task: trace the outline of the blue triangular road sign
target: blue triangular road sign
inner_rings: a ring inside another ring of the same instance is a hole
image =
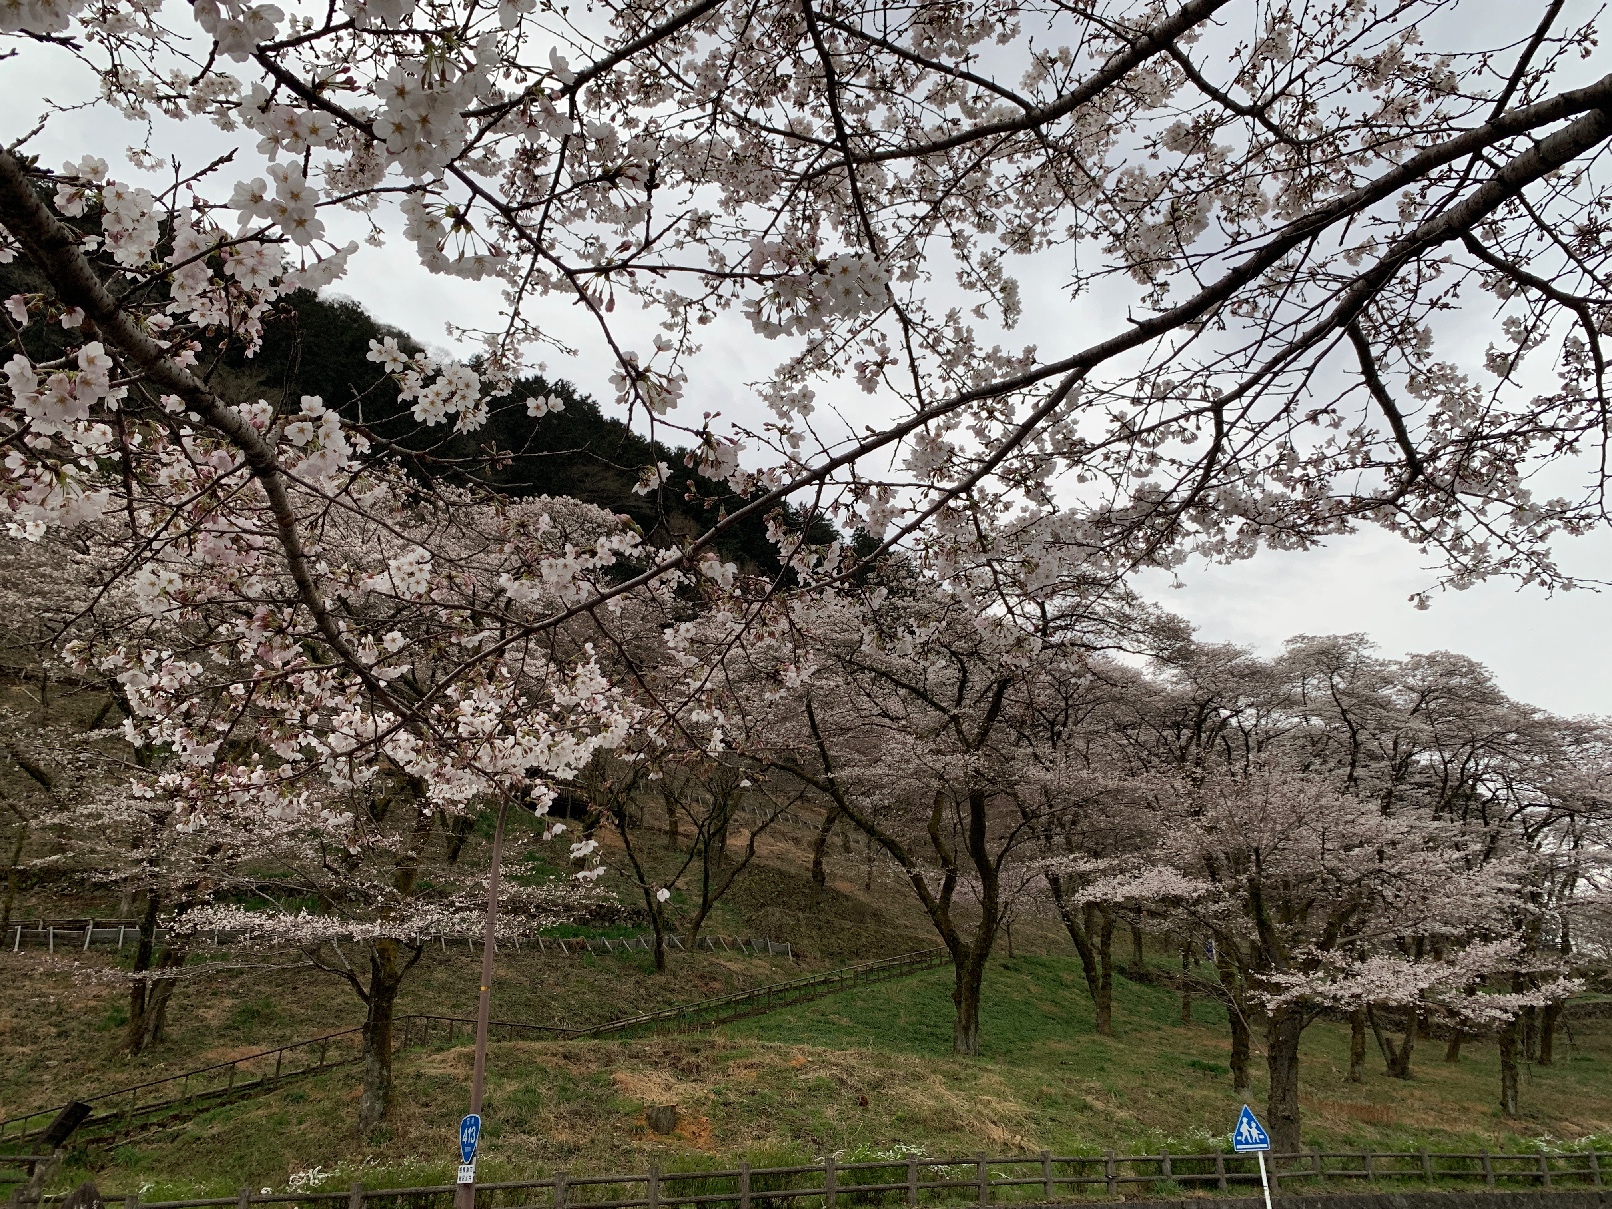
[[[1233,1149],[1238,1152],[1270,1151],[1270,1141],[1266,1131],[1248,1106],[1244,1105],[1232,1135]]]

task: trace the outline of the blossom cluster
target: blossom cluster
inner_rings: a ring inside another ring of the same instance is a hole
[[[744,310],[754,330],[768,338],[803,334],[839,319],[855,319],[879,313],[889,305],[890,273],[871,254],[834,254],[819,258],[806,249],[785,241],[757,240],[752,244],[748,261],[749,272],[768,281],[762,295],[746,301]]]
[[[482,396],[480,376],[469,366],[456,362],[441,364],[424,352],[411,355],[399,348],[394,337],[388,336],[371,342],[365,358],[379,364],[398,384],[400,400],[412,403],[411,412],[415,420],[429,427],[444,423],[450,415],[457,415],[456,431],[473,431],[485,423],[489,407]]]

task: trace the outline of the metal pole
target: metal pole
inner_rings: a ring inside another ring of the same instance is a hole
[[[1255,1151],[1258,1158],[1260,1176],[1266,1209],[1272,1209],[1271,1202],[1271,1196],[1268,1178],[1264,1151]]]
[[[472,1114],[480,1115],[483,1097],[490,1014],[490,1001],[495,945],[495,933],[502,848],[507,810],[507,799],[500,804],[492,849],[488,883],[487,910],[485,923],[470,1110]],[[475,1209],[475,1182],[456,1184],[455,1209]]]

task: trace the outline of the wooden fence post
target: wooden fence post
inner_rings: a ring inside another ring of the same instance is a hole
[[[124,1209],[138,1209],[139,1201],[139,1197],[138,1193],[132,1192],[125,1196],[124,1203]]]
[[[1539,1173],[1542,1186],[1548,1188],[1552,1186],[1548,1157],[1546,1153],[1542,1151],[1539,1155]]]
[[[741,1161],[739,1171],[739,1209],[751,1209],[751,1196],[750,1165],[748,1159]]]
[[[1118,1192],[1117,1183],[1117,1171],[1114,1152],[1109,1150],[1104,1153],[1104,1171],[1107,1193],[1111,1198],[1117,1196]]]
[[[1225,1168],[1224,1153],[1217,1151],[1214,1156],[1215,1164],[1215,1173],[1218,1190],[1224,1192],[1228,1187]]]
[[[910,1156],[907,1161],[907,1186],[906,1191],[907,1203],[908,1207],[915,1207],[918,1203],[919,1190],[918,1181],[918,1160]]]
[[[1486,1185],[1493,1186],[1496,1181],[1489,1150],[1486,1146],[1481,1152],[1481,1165]]]
[[[824,1209],[833,1209],[836,1193],[836,1174],[834,1158],[831,1154],[825,1157],[824,1166],[824,1190],[823,1197]]]
[[[242,1186],[239,1192],[238,1199],[238,1209],[250,1209],[250,1205],[252,1193],[250,1186]]]
[[[1371,1150],[1368,1146],[1363,1153],[1363,1162],[1365,1178],[1369,1181],[1374,1179],[1374,1173]]]
[[[976,1153],[976,1179],[978,1191],[978,1204],[984,1209],[990,1204],[990,1180],[988,1163],[986,1157],[983,1153]]]
[[[1318,1147],[1312,1145],[1311,1152],[1312,1168],[1318,1187],[1323,1177],[1323,1165],[1320,1152]]]
[[[555,1175],[553,1182],[554,1193],[553,1197],[554,1209],[564,1209],[566,1202],[566,1174],[562,1172]]]
[[[1280,1195],[1280,1176],[1274,1153],[1267,1156],[1270,1160],[1268,1164],[1268,1178],[1270,1194],[1274,1197]]]
[[[1593,1185],[1597,1187],[1602,1186],[1602,1180],[1598,1160],[1598,1156],[1596,1151],[1592,1149],[1589,1155],[1590,1172],[1592,1176]]]
[[[1043,1149],[1040,1153],[1044,1187],[1044,1199],[1050,1202],[1054,1199],[1054,1188],[1052,1162],[1050,1152]]]
[[[348,1209],[362,1209],[364,1197],[364,1187],[362,1182],[354,1180],[351,1185],[349,1193]]]
[[[1419,1156],[1421,1165],[1422,1173],[1426,1181],[1430,1184],[1433,1182],[1433,1171],[1430,1156],[1425,1146],[1422,1146],[1419,1151]]]
[[[1166,1182],[1172,1181],[1173,1179],[1171,1156],[1167,1150],[1160,1153],[1160,1165],[1161,1179]]]
[[[657,1163],[650,1163],[646,1180],[646,1196],[648,1209],[658,1209],[660,1197],[660,1175]]]

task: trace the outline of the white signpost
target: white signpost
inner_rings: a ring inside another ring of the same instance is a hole
[[[1266,1209],[1271,1209],[1271,1199],[1266,1165],[1264,1155],[1270,1148],[1270,1140],[1266,1131],[1248,1106],[1244,1105],[1232,1135],[1233,1149],[1239,1153],[1255,1152],[1257,1156]]]

